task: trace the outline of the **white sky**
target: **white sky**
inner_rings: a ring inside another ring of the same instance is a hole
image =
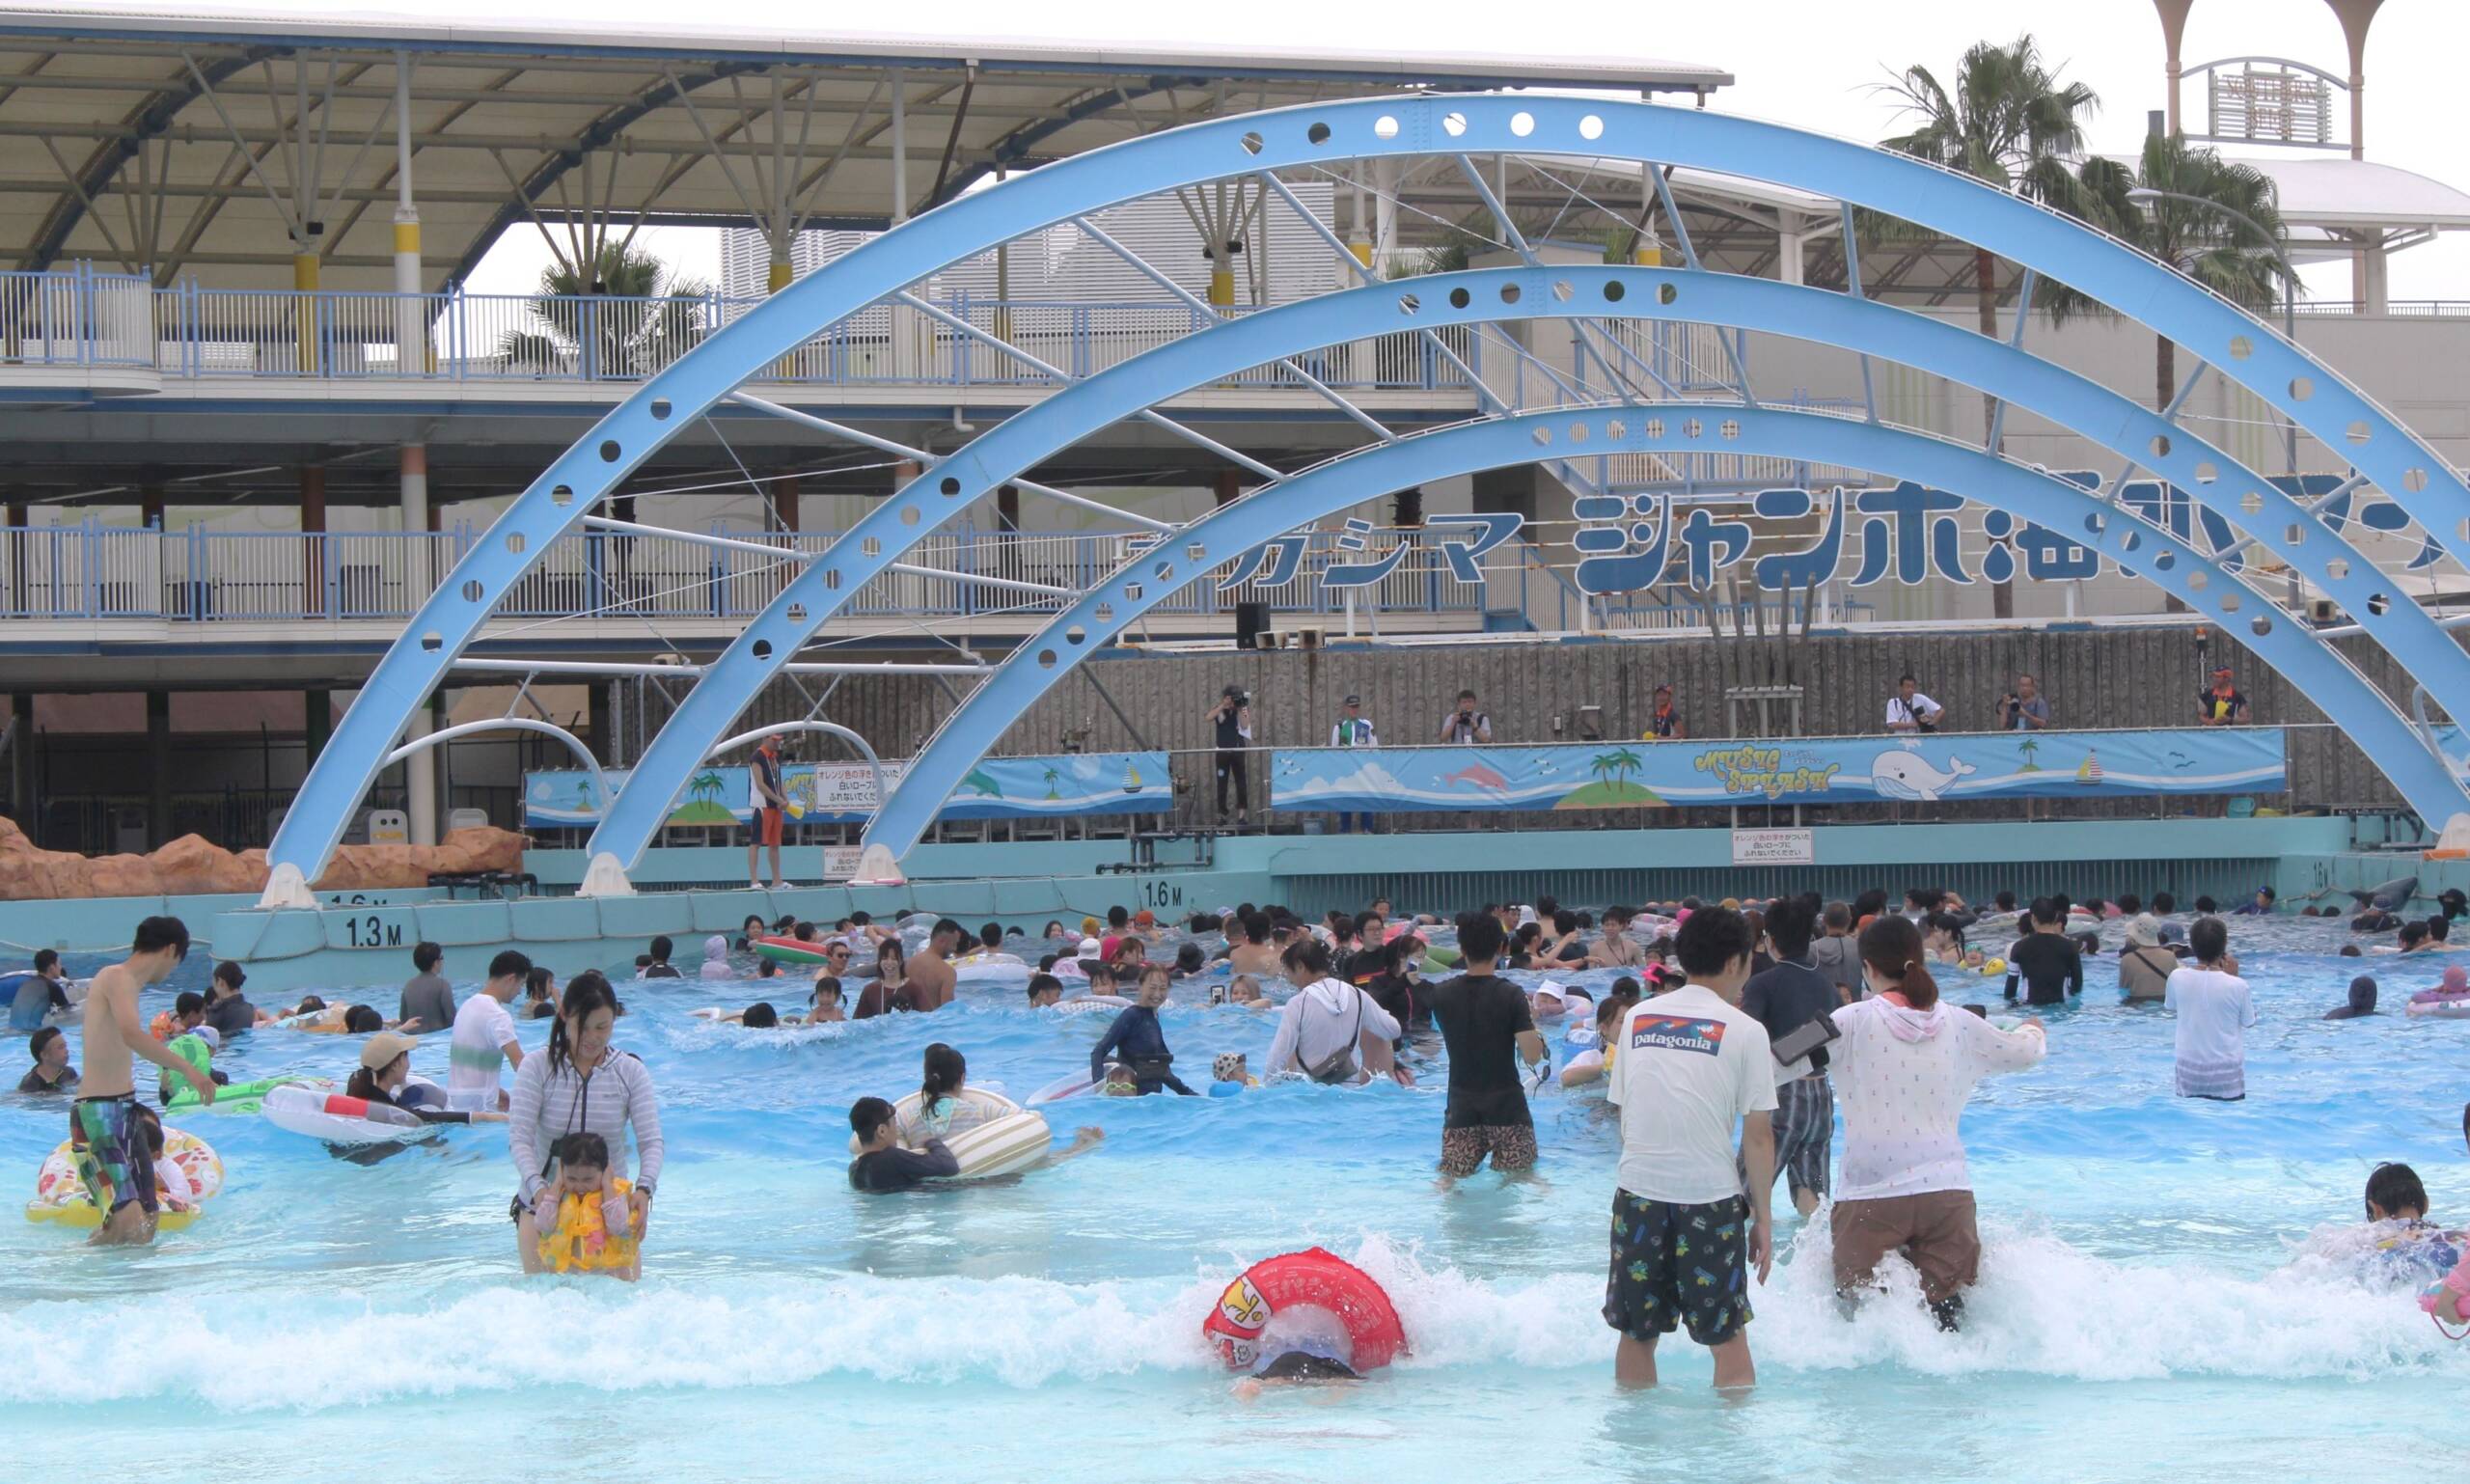
[[[1721,66],[1738,77],[1710,106],[1866,140],[1895,129],[1890,102],[1873,91],[1892,71],[1918,61],[1946,75],[1966,44],[2031,32],[2067,76],[2091,83],[2103,101],[2089,141],[2100,152],[2132,152],[2165,96],[2160,27],[2151,0],[1926,0],[1862,4],[1834,0],[1739,0],[1727,5],[1642,5],[1633,0],[1551,0],[1507,7],[1495,0],[1424,0],[1418,4],[1332,5],[1326,0],[1244,0],[1235,4],[1160,6],[1153,0],[1081,0],[1054,10],[1057,38],[1384,49],[1668,59]],[[2374,25],[2366,60],[2368,157],[2470,189],[2470,162],[2460,154],[2462,58],[2470,52],[2470,5],[2461,0],[2388,0]],[[2324,0],[2196,0],[2183,50],[2188,64],[2239,55],[2285,55],[2344,74],[2347,57],[2339,26]],[[931,9],[885,15],[902,33],[979,38],[1022,35],[1026,11],[1018,0],[943,0]],[[2470,298],[2470,233],[2393,259],[2390,290],[2395,298]],[[827,26],[810,0],[737,0],[726,23],[811,34]],[[675,0],[593,0],[589,15],[546,14],[564,23],[675,25],[682,16]],[[535,277],[544,254],[531,234],[511,232],[484,268],[491,288],[521,289]],[[650,244],[689,273],[717,278],[717,250],[710,234],[672,230]],[[508,11],[474,0],[398,1],[382,9],[440,18],[463,15],[507,21]],[[2346,295],[2347,266],[2331,263],[2307,271],[2315,294]],[[253,0],[250,9],[334,14],[334,0]],[[2201,84],[2186,89],[2187,122],[2202,123]]]

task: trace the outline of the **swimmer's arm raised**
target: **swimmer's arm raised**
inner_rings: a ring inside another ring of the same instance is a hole
[[[147,1032],[137,1008],[135,992],[117,986],[103,997],[105,1009],[125,1046],[137,1056],[165,1070],[178,1073],[196,1089],[203,1103],[209,1105],[214,1101],[218,1087],[207,1076]]]

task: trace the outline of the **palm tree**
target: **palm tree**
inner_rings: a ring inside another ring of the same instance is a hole
[[[2278,212],[2275,183],[2251,166],[2224,159],[2211,148],[2190,145],[2182,136],[2148,137],[2136,167],[2100,156],[2082,162],[2062,204],[2067,210],[2153,255],[2225,298],[2258,313],[2271,309],[2292,286],[2282,283],[2286,233]],[[2155,406],[2165,410],[2176,395],[2175,345],[2167,336],[2156,336]],[[2040,300],[2057,321],[2103,307],[2064,286],[2050,285]],[[2131,192],[2162,193],[2138,201]]]
[[[1595,756],[1591,760],[1590,770],[1601,783],[1608,786],[1614,774],[1616,764],[1612,756],[1608,754]]]
[[[1911,131],[1882,141],[1883,146],[1973,177],[2008,192],[2046,203],[2068,198],[2072,185],[2065,160],[2083,151],[2082,121],[2100,107],[2097,94],[2082,82],[2064,82],[2045,62],[2028,33],[2004,45],[1984,41],[1967,49],[1959,63],[1953,95],[1926,66],[1912,65],[1885,90],[1903,100],[1902,110],[1916,122]],[[1978,326],[1984,336],[1997,337],[1995,260],[1990,250],[1974,248],[1974,271]],[[2013,582],[1993,586],[1994,613],[2000,618],[2013,617]],[[1995,403],[1983,398],[1985,444],[1995,432]]]
[[[2017,771],[2022,772],[2041,771],[2036,760],[2041,745],[2037,740],[2028,736],[2018,744],[2022,764]]]
[[[718,774],[707,770],[690,781],[689,789],[690,797],[701,801],[717,799],[724,783]]]
[[[628,377],[648,374],[683,354],[708,331],[701,313],[711,290],[700,281],[674,277],[659,258],[618,241],[597,248],[589,281],[565,261],[544,268],[530,315],[543,329],[509,331],[499,351],[512,366],[547,370],[571,359],[589,375]]]
[[[1048,786],[1047,800],[1056,801],[1059,799],[1057,788],[1061,775],[1057,768],[1050,766],[1044,770],[1044,781]]]
[[[1606,757],[1599,759],[1609,766],[1612,772],[1612,782],[1617,787],[1629,774],[1640,770],[1643,764],[1643,758],[1633,750],[1625,747],[1616,750]]]

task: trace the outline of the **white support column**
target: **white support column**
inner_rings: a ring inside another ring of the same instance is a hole
[[[1777,280],[1783,283],[1800,286],[1804,281],[1804,234],[1788,230],[1778,232],[1778,261]]]
[[[2369,316],[2382,316],[2389,313],[2388,252],[2380,238],[2357,253],[2358,296],[2362,303],[2362,313]]]
[[[424,297],[420,220],[415,202],[412,164],[412,127],[409,103],[412,64],[407,53],[396,53],[397,207],[394,216],[394,285],[397,297],[395,316],[398,376],[425,376],[430,369],[427,304]]]
[[[895,230],[909,219],[910,210],[905,103],[906,81],[904,69],[894,69],[890,72],[891,196],[889,223]],[[891,307],[892,373],[903,378],[916,377],[923,362],[921,341],[927,329],[917,313],[896,303]]]
[[[405,809],[410,842],[415,845],[437,844],[439,816],[436,784],[438,749],[428,747],[406,757],[402,764],[405,770]],[[439,728],[435,702],[415,708],[406,726],[403,741],[414,742]]]
[[[399,451],[399,504],[405,546],[410,554],[405,577],[415,602],[425,600],[437,579],[426,536],[429,526],[429,493],[425,444],[404,444]],[[437,843],[439,816],[436,783],[439,751],[426,748],[404,760],[409,841],[416,845]],[[419,708],[406,730],[406,742],[425,734],[437,726],[433,705]]]

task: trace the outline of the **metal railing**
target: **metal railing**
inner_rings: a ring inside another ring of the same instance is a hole
[[[98,273],[83,262],[69,270],[0,274],[0,366],[148,368],[171,377],[450,382],[633,383],[662,370],[762,300],[720,295],[636,297],[208,289],[190,279],[159,289],[141,277]],[[787,384],[1029,386],[1050,380],[1030,363],[906,306],[880,302],[803,342],[755,379]],[[936,305],[960,320],[1078,378],[1206,328],[1213,316],[1183,304],[1165,301],[988,300],[961,294]],[[1401,332],[1314,351],[1298,362],[1326,384],[1354,391],[1464,389],[1467,376],[1424,336]],[[1221,385],[1304,389],[1292,372],[1272,365],[1239,372]],[[1440,332],[1470,366],[1480,363],[1475,338],[1461,328]]]
[[[484,532],[468,524],[441,533],[231,533],[199,526],[172,532],[89,523],[0,530],[0,618],[81,620],[140,619],[195,623],[408,619]],[[501,618],[550,619],[611,615],[677,619],[751,619],[782,591],[803,562],[830,546],[832,535],[751,532],[715,526],[710,534],[779,546],[780,557],[670,536],[594,531],[561,537],[495,610]],[[1079,591],[1092,586],[1154,537],[1132,533],[1037,534],[963,527],[926,536],[902,561],[925,571],[889,572],[861,589],[841,612],[852,618],[958,618],[1052,614],[1068,601],[1062,596],[968,581],[984,577]],[[1335,615],[1347,610],[1347,591],[1325,587],[1320,575],[1333,563],[1377,562],[1404,544],[1407,555],[1378,583],[1353,591],[1357,609],[1402,615],[1476,615],[1486,608],[1486,584],[1459,582],[1439,544],[1418,530],[1371,532],[1360,551],[1340,548],[1338,532],[1310,533],[1295,580],[1274,589],[1254,582],[1221,595],[1223,572],[1181,590],[1154,611],[1168,618],[1231,614],[1238,602],[1264,602],[1276,615]]]

